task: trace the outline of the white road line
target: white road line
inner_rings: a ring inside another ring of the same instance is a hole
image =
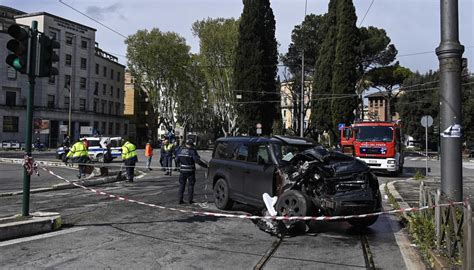
[[[76,228],[71,228],[49,233],[46,233],[38,235],[16,239],[0,242],[0,247],[2,247],[21,243],[26,242],[52,237],[56,236],[75,232],[87,229],[84,227],[78,227]]]
[[[464,168],[474,170],[474,163],[468,163],[464,162],[463,165]]]

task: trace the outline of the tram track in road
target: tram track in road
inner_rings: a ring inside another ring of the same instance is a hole
[[[283,241],[283,237],[279,237],[278,239],[273,242],[271,246],[262,257],[259,261],[254,267],[253,269],[255,270],[259,270],[263,269],[266,263],[268,262],[279,247]]]
[[[260,259],[257,263],[253,268],[255,270],[259,270],[264,269],[265,265],[270,261],[270,259],[274,257],[274,255],[282,243],[284,238],[280,237],[272,243],[270,247]],[[359,237],[364,259],[365,264],[365,268],[371,270],[376,269],[375,264],[368,240],[366,235],[362,233]]]
[[[374,260],[373,259],[373,255],[371,251],[369,243],[366,235],[360,235],[361,245],[364,257],[366,268],[371,270],[376,269],[375,266]]]

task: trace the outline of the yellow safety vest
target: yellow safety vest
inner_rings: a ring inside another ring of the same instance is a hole
[[[68,158],[72,157],[73,158],[81,157],[85,156],[86,158],[88,155],[88,151],[82,141],[78,141],[80,142],[76,142],[71,148],[67,155]]]
[[[122,159],[125,160],[132,158],[137,156],[136,150],[136,146],[131,143],[127,141],[122,147]]]

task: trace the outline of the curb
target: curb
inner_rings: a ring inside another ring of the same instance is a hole
[[[0,219],[0,241],[33,235],[43,233],[49,232],[57,230],[61,227],[62,223],[60,214],[58,213],[35,212],[28,217],[16,216],[4,218]]]
[[[444,259],[440,256],[436,254],[433,250],[429,249],[428,251],[428,255],[432,261],[433,265],[432,264],[433,269],[448,269],[450,268],[450,264]],[[396,189],[394,185],[397,181],[390,181],[392,182],[387,182],[387,186],[389,191],[395,199],[402,209],[403,208],[409,208],[410,206],[403,199]],[[413,178],[409,178],[403,181],[410,180],[414,180]],[[419,256],[418,252],[417,255]]]

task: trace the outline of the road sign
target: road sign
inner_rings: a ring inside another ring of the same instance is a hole
[[[426,115],[421,118],[421,125],[424,127],[428,127],[432,126],[433,122],[433,118],[431,116],[427,115]]]
[[[83,135],[92,135],[93,133],[93,127],[91,126],[81,126],[80,130],[80,134]]]
[[[345,126],[345,124],[343,123],[339,123],[338,126],[338,130],[343,130]]]
[[[262,124],[261,123],[257,123],[256,126],[257,129],[261,129],[262,128]]]
[[[262,129],[261,128],[257,128],[256,131],[256,132],[258,135],[262,134]]]

